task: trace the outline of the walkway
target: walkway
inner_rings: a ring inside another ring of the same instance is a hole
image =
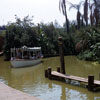
[[[41,100],[39,99],[34,97],[20,91],[12,88],[2,83],[0,83],[0,100]]]

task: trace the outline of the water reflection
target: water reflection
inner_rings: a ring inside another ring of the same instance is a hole
[[[66,87],[65,84],[66,83],[59,82],[58,84],[56,81],[51,84],[52,85],[56,84],[56,85],[60,86],[60,88],[61,94],[60,99],[56,99],[59,100],[97,100],[95,99],[100,98],[100,93],[96,93],[90,92],[86,89],[84,88],[73,86],[69,84],[66,84]]]
[[[75,86],[68,84],[66,84],[62,82],[52,80],[48,80],[48,79],[44,77],[44,70],[48,68],[47,67],[51,66],[53,70],[57,70],[55,69],[60,65],[59,61],[59,57],[56,57],[52,58],[44,59],[44,62],[38,65],[30,67],[22,68],[10,68],[10,62],[4,62],[2,57],[1,59],[0,57],[0,81],[1,81],[7,84],[12,87],[30,94],[33,96],[35,96],[44,100],[100,100],[97,98],[100,98],[100,92],[96,93],[89,92],[87,89],[81,87]],[[65,57],[66,71],[66,73],[82,77],[86,77],[91,74],[93,74],[95,77],[95,79],[99,79],[100,65],[93,65],[92,62],[81,61],[76,58],[77,57],[70,56],[69,57]]]

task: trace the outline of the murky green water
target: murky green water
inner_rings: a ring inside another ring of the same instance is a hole
[[[44,62],[38,65],[32,67],[20,68],[10,68],[10,62],[5,62],[3,61],[3,57],[0,57],[0,81],[1,81],[7,84],[12,87],[22,91],[28,93],[33,96],[37,97],[43,100],[100,100],[100,92],[95,93],[91,92],[89,92],[86,88],[78,87],[80,86],[75,86],[61,82],[56,81],[52,80],[48,80],[48,79],[44,77],[44,70],[48,68],[46,67],[52,67],[53,70],[56,70],[56,67],[60,66],[59,59],[59,57],[57,57],[44,59],[43,58]],[[82,77],[86,77],[89,75],[94,75],[95,77],[95,79],[99,79],[100,67],[100,65],[92,62],[81,61],[76,58],[77,57],[67,56],[69,57],[65,57],[66,71],[67,74],[70,74]]]

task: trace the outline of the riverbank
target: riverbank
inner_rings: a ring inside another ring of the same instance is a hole
[[[34,97],[20,91],[12,88],[2,83],[0,83],[0,100],[41,100],[39,99]]]

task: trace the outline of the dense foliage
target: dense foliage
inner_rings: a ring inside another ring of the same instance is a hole
[[[77,56],[81,59],[88,60],[92,61],[90,60],[95,61],[99,61],[100,59],[100,28],[98,27],[99,28],[91,27],[87,27],[89,28],[84,28],[84,31],[82,28],[79,32],[80,36],[78,37],[80,37],[80,41],[82,41],[78,44],[77,42],[77,46],[76,49],[78,50],[78,46],[81,46],[79,48],[81,49],[80,52],[81,53]]]
[[[72,25],[70,28],[72,28],[73,25],[76,29],[74,30],[74,34],[70,31],[71,32],[66,32],[69,34],[69,38],[70,37],[70,33],[74,35],[73,42],[74,46],[72,47],[76,46],[75,47],[76,52],[77,50],[78,58],[86,60],[99,60],[100,58],[100,53],[99,55],[100,49],[100,29],[99,31],[100,25],[100,0],[85,0],[78,3],[80,4],[73,4],[67,0],[58,0],[60,1],[59,3],[60,7],[62,10],[62,12],[65,17],[65,20],[67,15],[66,8],[69,4],[70,5],[69,9],[74,8],[76,11],[77,9],[76,20]],[[67,16],[66,25],[71,26],[70,25],[69,23],[68,25],[68,18]],[[79,10],[82,10],[83,8],[83,13],[82,15],[82,11]],[[67,30],[69,28],[66,26]],[[70,39],[72,40],[72,36]],[[70,42],[71,44],[71,41]]]
[[[63,44],[64,50],[64,54],[67,55],[73,55],[77,54],[80,59],[98,61],[100,60],[100,26],[99,22],[100,20],[100,9],[99,11],[100,5],[99,7],[100,1],[98,0],[84,0],[84,2],[80,2],[79,4],[73,4],[65,0],[60,0],[59,5],[59,7],[65,17],[65,23],[62,28],[57,22],[55,23],[47,23],[49,24],[39,23],[38,25],[34,25],[31,18],[28,16],[24,17],[22,20],[16,16],[15,15],[16,22],[12,23],[8,23],[8,24],[6,27],[6,32],[5,39],[4,50],[6,57],[6,58],[10,58],[10,48],[16,48],[21,47],[24,45],[29,46],[27,47],[41,46],[42,48],[42,52],[45,56],[58,55],[59,51],[58,42],[58,38],[60,35],[63,39],[64,45]],[[67,13],[66,6],[69,5],[70,5],[70,9],[73,8],[78,11],[77,12],[76,21],[74,21],[70,22],[68,18]],[[82,5],[84,13],[82,14],[80,10]]]
[[[9,23],[7,26],[6,34],[5,36],[5,40],[4,51],[6,55],[6,58],[9,58],[10,56],[10,48],[15,48],[13,47],[17,48],[22,47],[24,45],[25,45],[29,47],[41,46],[42,48],[42,53],[46,56],[54,55],[58,55],[59,51],[58,42],[58,37],[61,36],[63,37],[64,43],[64,48],[65,54],[72,54],[72,50],[73,50],[71,47],[72,43],[69,43],[69,38],[67,34],[66,35],[66,30],[58,25],[57,22],[53,24],[54,23],[49,23],[47,24],[41,23],[37,25],[34,25],[33,21],[32,23],[32,18],[29,18],[29,16],[27,16],[23,19],[22,20],[16,16],[16,22],[14,23]]]

